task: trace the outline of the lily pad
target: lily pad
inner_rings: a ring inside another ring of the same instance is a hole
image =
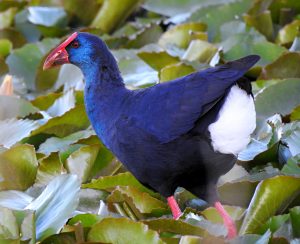
[[[169,213],[169,210],[166,203],[151,196],[148,193],[139,191],[137,188],[130,186],[119,186],[108,196],[109,197],[105,200],[112,205],[117,202],[126,202],[134,213],[136,215],[140,218],[143,217],[142,214],[151,214],[151,216],[160,216],[164,214]]]
[[[284,116],[290,114],[296,106],[300,105],[300,99],[299,95],[300,87],[300,79],[283,79],[282,81],[275,84],[266,88],[260,93],[256,96],[255,100],[257,116],[257,120],[258,126],[267,118],[277,113],[278,113]],[[287,97],[286,94],[290,94]]]
[[[37,129],[31,132],[31,136],[39,134],[39,133],[54,134],[58,136],[62,137],[83,129],[87,128],[89,125],[89,121],[86,114],[85,110],[84,105],[78,105],[67,112],[61,116],[55,117],[51,119],[50,119],[44,124]]]
[[[253,233],[257,233],[260,223],[264,223],[266,221],[277,212],[283,211],[288,205],[292,199],[296,196],[300,189],[300,178],[289,176],[277,176],[260,182],[258,186],[251,202],[249,206],[239,234]]]
[[[42,186],[46,185],[53,179],[57,176],[61,174],[66,172],[60,159],[58,153],[52,153],[50,155],[39,160],[39,165],[35,182],[36,187],[37,186]]]
[[[71,216],[75,210],[78,204],[79,199],[79,195],[80,185],[78,178],[74,175],[68,175],[67,174],[58,176],[52,180],[41,194],[41,195],[31,202],[26,208],[27,209],[35,211],[36,219],[36,236],[38,240],[44,239],[49,236],[57,233],[63,226]]]
[[[300,61],[300,54],[295,52],[290,52],[282,54],[277,60],[276,60],[272,63],[267,65],[263,68],[261,73],[258,79],[262,79],[266,80],[271,79],[277,79],[296,78],[300,78],[300,72],[297,67],[299,67],[297,65]]]
[[[106,176],[93,180],[89,183],[83,184],[82,186],[83,188],[87,188],[103,190],[110,190],[117,186],[131,186],[135,187],[141,191],[146,192],[153,196],[157,196],[157,194],[152,192],[152,191],[145,187],[140,183],[136,180],[136,179],[131,173],[127,172],[123,173],[122,173],[112,176]]]
[[[36,121],[28,120],[7,119],[9,120],[0,120],[0,131],[1,129],[0,138],[0,145],[2,145],[8,148],[12,146],[26,137],[30,135],[30,133],[36,129],[40,126]]]
[[[36,158],[35,151],[33,146],[24,144],[25,145],[19,145],[5,151],[0,154],[0,176],[1,180],[0,185],[0,190],[25,190],[31,186],[34,182],[36,176],[38,163]],[[10,179],[14,179],[13,181]]]
[[[87,239],[88,241],[110,243],[154,243],[152,244],[160,243],[164,243],[159,237],[158,233],[148,228],[148,226],[142,223],[132,221],[124,218],[120,219],[112,218],[106,218],[101,221],[93,226],[89,232]]]
[[[160,46],[166,47],[171,44],[176,45],[181,48],[187,48],[192,38],[191,37],[191,32],[195,31],[196,32],[201,32],[205,31],[207,27],[206,24],[199,22],[189,22],[191,23],[180,24],[182,25],[177,25],[171,28],[162,35],[158,42]]]

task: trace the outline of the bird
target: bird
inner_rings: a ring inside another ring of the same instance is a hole
[[[52,67],[68,63],[74,64],[81,69],[85,80],[84,101],[88,117],[97,135],[104,144],[142,184],[159,193],[166,198],[174,219],[178,219],[183,214],[173,194],[178,187],[184,188],[216,208],[222,218],[227,231],[227,239],[237,237],[237,230],[234,222],[222,205],[219,199],[216,186],[219,177],[229,171],[236,163],[238,153],[246,147],[256,126],[256,117],[254,101],[249,80],[244,78],[247,71],[261,58],[257,55],[251,55],[213,67],[184,76],[168,82],[160,83],[150,87],[132,90],[126,88],[116,60],[104,41],[97,36],[84,32],[75,32],[50,52],[44,62],[43,69],[48,69]]]

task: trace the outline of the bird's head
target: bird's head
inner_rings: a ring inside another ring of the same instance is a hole
[[[111,59],[111,55],[105,43],[101,39],[94,35],[86,33],[76,32],[71,35],[63,42],[58,46],[50,52],[45,61],[43,67],[44,70],[49,68],[67,63],[70,63],[75,65],[82,69],[86,66],[89,67],[96,63],[99,65],[106,62]]]

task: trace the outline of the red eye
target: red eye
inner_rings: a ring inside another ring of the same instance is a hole
[[[78,41],[74,41],[71,43],[71,47],[76,48],[80,47],[79,46],[79,45]]]

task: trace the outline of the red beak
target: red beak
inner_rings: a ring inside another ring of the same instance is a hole
[[[45,70],[55,66],[67,63],[69,63],[69,57],[68,53],[65,48],[77,37],[78,33],[76,32],[75,32],[70,36],[62,43],[52,51],[51,52],[47,57],[45,61],[43,66],[43,70]]]

